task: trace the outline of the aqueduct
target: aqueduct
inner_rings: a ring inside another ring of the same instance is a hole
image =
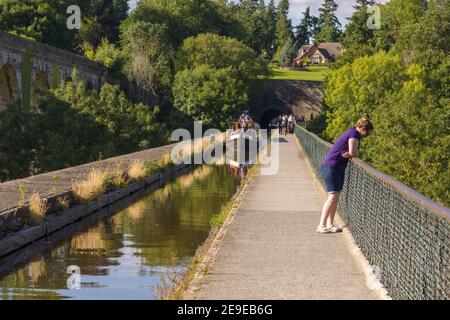
[[[70,78],[70,77],[75,66],[79,72],[79,77],[90,87],[94,89],[99,90],[106,77],[106,70],[101,66],[79,55],[43,44],[25,39],[21,37],[0,31],[0,111],[6,108],[7,105],[20,99],[24,108],[29,108],[37,105],[39,93],[49,88],[53,88],[59,85],[60,81],[64,81]]]

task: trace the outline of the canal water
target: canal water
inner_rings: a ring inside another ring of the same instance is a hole
[[[88,225],[75,225],[59,232],[54,236],[32,246],[38,249],[25,248],[14,256],[0,261],[0,299],[157,299],[161,280],[170,271],[176,270],[180,272],[185,271],[196,250],[206,239],[211,228],[210,220],[233,195],[240,183],[240,176],[226,166],[210,166],[204,165],[170,182],[116,213],[99,219]],[[29,258],[18,264],[14,261],[22,261],[27,254]]]

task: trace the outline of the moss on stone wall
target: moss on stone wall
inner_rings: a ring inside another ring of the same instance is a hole
[[[51,80],[50,87],[53,89],[57,88],[59,86],[60,82],[60,69],[59,65],[55,64],[52,64],[51,76]]]
[[[31,104],[31,99],[32,69],[32,53],[27,53],[22,56],[21,71],[21,75],[22,95],[21,99],[22,103],[22,107],[26,110],[30,110]]]

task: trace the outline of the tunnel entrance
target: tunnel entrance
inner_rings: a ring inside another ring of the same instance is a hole
[[[269,125],[272,120],[276,118],[283,113],[281,110],[277,109],[269,109],[263,113],[260,119],[260,124],[262,129],[268,129]]]

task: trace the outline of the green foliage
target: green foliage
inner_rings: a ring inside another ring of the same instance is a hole
[[[76,72],[72,76],[73,82],[68,82],[55,91],[56,97],[63,101],[70,103],[72,109],[77,110],[80,114],[92,117],[96,122],[107,128],[107,131],[115,137],[114,143],[120,152],[130,152],[140,149],[144,149],[162,144],[167,141],[167,136],[162,125],[155,123],[154,119],[159,112],[159,108],[151,109],[142,103],[136,104],[129,102],[124,94],[117,85],[104,84],[99,94],[94,91],[86,90],[84,83],[79,81]]]
[[[266,65],[263,61],[256,56],[253,50],[237,40],[232,38],[219,36],[215,34],[206,33],[186,39],[177,54],[176,67],[177,71],[186,69],[205,64],[217,69],[228,68],[232,74],[234,76],[245,82],[251,79],[255,79],[261,73],[267,72]]]
[[[137,8],[131,14],[128,21],[141,21],[150,23],[163,25],[167,28],[168,38],[174,47],[178,47],[186,38],[197,35],[200,33],[209,32],[224,35],[231,35],[235,36],[242,31],[235,29],[240,27],[226,9],[226,4],[214,1],[206,0],[144,0],[139,2]]]
[[[119,79],[122,75],[122,71],[124,63],[124,55],[122,51],[113,44],[109,42],[106,38],[103,38],[96,50],[95,55],[93,60],[104,65],[110,72],[114,76]]]
[[[335,42],[339,41],[341,34],[340,27],[341,25],[336,15],[335,14],[338,7],[334,0],[324,0],[321,7],[319,8],[320,14],[317,28],[315,36],[315,41],[320,43],[323,42]]]
[[[102,38],[106,38],[111,42],[116,42],[118,39],[118,28],[122,20],[126,17],[128,9],[128,2],[125,0],[114,0],[110,1],[96,0],[81,0],[76,2],[69,0],[1,0],[0,19],[0,30],[10,32],[31,39],[64,49],[72,51],[79,51],[82,43],[86,41],[96,46]],[[66,23],[69,14],[66,13],[67,8],[74,4],[79,5],[81,10],[81,30],[76,32],[67,28]]]
[[[389,50],[396,41],[399,36],[401,28],[408,24],[416,22],[424,14],[426,7],[426,0],[392,0],[384,5],[381,5],[381,13],[382,21],[381,30],[374,30],[374,44],[377,49]]]
[[[326,128],[326,118],[325,114],[320,114],[312,120],[311,121],[307,121],[306,126],[306,128],[307,130],[320,135]]]
[[[0,30],[9,32],[32,39],[65,49],[72,50],[75,44],[74,33],[67,29],[66,24],[67,17],[65,14],[67,7],[73,2],[64,0],[0,0]]]
[[[56,89],[59,85],[61,80],[60,81],[59,65],[55,64],[52,64],[51,75],[51,82],[50,86],[52,89]]]
[[[129,8],[127,0],[113,0],[109,1],[99,0],[84,0],[78,3],[81,9],[82,17],[81,28],[78,34],[79,43],[88,42],[95,47],[104,39],[111,43],[117,43],[119,39],[119,28],[120,24],[127,16],[128,10]]]
[[[297,47],[290,38],[283,46],[281,49],[279,56],[279,66],[283,67],[291,65],[293,60],[296,56],[297,51]]]
[[[251,48],[254,50],[257,55],[261,55],[268,59],[272,58],[273,52],[273,45],[275,40],[276,24],[276,9],[273,2],[266,7],[264,0],[245,0],[237,4],[234,11],[238,21],[240,22],[245,32],[245,33],[240,39]]]
[[[124,71],[128,78],[134,81],[141,87],[152,92],[155,96],[160,95],[167,91],[172,81],[172,70],[173,50],[169,40],[168,29],[164,24],[157,24],[141,21],[134,21],[130,20],[121,26],[121,41],[126,61]]]
[[[422,193],[448,206],[450,205],[450,167],[448,166],[450,158],[450,100],[442,100],[436,99],[430,89],[425,87],[424,76],[424,68],[413,63],[407,70],[408,77],[399,92],[392,94],[390,98],[390,106],[388,114],[382,105],[373,114],[377,132],[367,143],[365,150],[366,156],[374,166],[393,176]]]
[[[450,49],[450,3],[447,1],[437,0],[429,2],[429,9],[415,22],[402,25],[395,43],[393,50],[403,57],[404,61],[409,63],[415,60],[427,64],[424,58],[429,57],[433,54],[438,56],[435,62],[440,63],[447,56]],[[427,67],[429,71],[438,67],[434,62],[431,66]]]
[[[400,90],[402,83],[406,76],[400,58],[396,55],[380,52],[374,55],[358,58],[351,64],[346,65],[332,72],[326,81],[325,90],[325,102],[329,108],[327,112],[328,125],[324,135],[328,140],[334,140],[344,131],[351,126],[365,113],[371,113],[376,107],[387,103],[387,99],[391,94]]]
[[[367,11],[369,6],[374,4],[374,0],[363,1],[359,1],[355,7],[356,11],[351,17],[349,23],[346,27],[342,42],[345,48],[358,48],[362,46],[367,46],[367,44],[373,41],[374,34],[373,29],[368,29],[367,22],[370,16],[370,15]]]
[[[21,99],[22,103],[22,107],[26,110],[29,110],[31,106],[31,93],[32,71],[32,57],[31,53],[27,53],[23,55],[21,63],[21,75],[22,95]]]
[[[244,83],[233,76],[233,71],[231,67],[216,69],[208,65],[200,65],[193,69],[186,69],[177,73],[173,88],[175,107],[191,116],[198,121],[202,121],[205,126],[223,129],[227,128],[232,121],[235,120],[244,109],[248,101],[248,95]]]
[[[211,217],[210,222],[211,225],[216,227],[220,227],[224,224],[228,217],[235,208],[236,202],[235,204],[235,200],[230,200],[230,201],[221,207],[220,213],[216,214]]]
[[[31,134],[30,122],[31,114],[25,112],[19,103],[15,103],[0,113],[0,181],[9,180],[15,178],[25,177],[29,175],[31,165],[33,158],[32,146],[33,142],[33,138]]]
[[[24,177],[34,174],[55,170],[122,154],[166,144],[168,140],[168,133],[164,126],[155,122],[155,118],[159,112],[158,108],[151,109],[143,104],[131,104],[117,86],[105,84],[98,95],[95,91],[87,90],[84,84],[78,81],[76,72],[72,75],[73,81],[62,84],[58,89],[48,93],[45,99],[41,101],[38,112],[31,113],[16,105],[9,106],[7,110],[0,113],[0,180],[7,180]]]
[[[275,46],[278,50],[282,48],[286,42],[291,41],[293,37],[291,20],[288,18],[289,4],[289,0],[281,0],[278,5],[277,21],[276,30],[276,37]]]
[[[254,52],[247,46],[235,39],[224,37],[214,34],[201,34],[196,37],[187,38],[177,53],[176,66],[177,72],[173,86],[174,106],[178,109],[196,120],[202,121],[205,126],[225,129],[245,108],[248,102],[250,82],[262,73],[267,73],[266,65],[261,59],[257,58]]]
[[[325,84],[325,100],[328,106],[326,138],[333,140],[349,127],[364,113],[370,113],[376,131],[363,144],[363,157],[374,167],[398,179],[416,190],[445,205],[450,206],[450,170],[448,165],[450,156],[450,107],[449,88],[450,60],[448,56],[449,38],[450,5],[445,1],[438,0],[430,1],[426,12],[422,1],[409,1],[393,0],[383,7],[385,23],[382,30],[375,30],[373,39],[363,47],[358,47],[359,40],[352,39],[347,51],[339,61],[338,68],[333,71]],[[375,53],[380,48],[392,48],[388,53],[382,52]]]
[[[303,14],[303,18],[300,23],[297,27],[296,29],[297,29],[295,36],[295,41],[298,45],[299,47],[305,44],[309,44],[311,38],[313,34],[314,22],[314,20],[310,13],[310,7],[307,7],[306,11]]]

